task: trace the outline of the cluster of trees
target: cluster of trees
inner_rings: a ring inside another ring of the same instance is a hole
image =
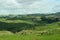
[[[44,21],[46,23],[51,23],[60,21],[60,18],[54,17],[53,18],[51,17],[46,18],[48,17],[41,17],[41,21]]]
[[[25,23],[10,23],[0,22],[0,30],[6,30],[10,31],[14,33],[18,32],[24,29],[34,29],[35,28],[34,25],[29,24]]]

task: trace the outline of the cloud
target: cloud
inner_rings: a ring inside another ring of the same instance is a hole
[[[35,13],[49,13],[56,12],[60,12],[60,0],[0,0],[0,14],[22,14]]]
[[[0,8],[15,8],[22,7],[21,4],[17,3],[16,0],[4,0],[0,1]]]
[[[17,2],[15,1],[17,0],[1,0],[0,3],[0,14],[5,14],[3,15],[8,14],[13,14],[18,12],[19,10],[17,9],[22,8],[22,5]]]
[[[53,11],[57,9],[58,10],[59,8],[55,6],[58,6],[58,3],[59,3],[60,6],[60,2],[57,2],[54,0],[50,1],[52,0],[43,0],[41,1],[37,1],[30,5],[30,7],[33,11],[33,9],[37,10],[42,13],[49,13],[54,12],[56,11]],[[55,8],[56,8],[56,9],[55,9]]]

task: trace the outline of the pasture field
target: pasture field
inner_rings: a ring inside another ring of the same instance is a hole
[[[1,35],[0,33],[0,40],[60,40],[60,34],[48,35],[38,35],[34,34],[24,35],[17,34],[13,34],[9,33],[11,34],[7,33],[9,34],[5,34]]]
[[[37,14],[25,15],[19,15],[13,16],[15,15],[10,16],[12,15],[8,16],[10,15],[6,16],[0,16],[0,40],[60,40],[60,12],[57,16],[57,14],[43,14],[45,15],[41,14]]]
[[[58,23],[47,24],[46,26],[37,26],[35,30],[31,30],[31,31],[27,30],[26,34],[24,29],[24,31],[22,31],[23,33],[22,35],[20,31],[20,34],[19,32],[14,34],[15,33],[13,33],[9,31],[0,31],[0,40],[60,40],[60,24],[59,26],[60,22],[56,22]],[[43,32],[43,35],[40,35],[42,34],[38,31],[41,31]],[[43,31],[47,31],[47,33],[45,33]],[[31,34],[28,33],[32,31],[33,33],[29,33]],[[37,32],[36,33],[36,31],[37,31]],[[48,34],[48,32],[49,32],[49,33]]]

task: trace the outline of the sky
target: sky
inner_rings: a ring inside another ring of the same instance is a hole
[[[0,0],[0,15],[4,15],[13,14],[26,14],[39,13],[51,13],[60,12],[60,0]]]

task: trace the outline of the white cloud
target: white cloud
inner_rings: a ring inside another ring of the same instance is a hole
[[[32,6],[31,4],[29,8],[32,8],[30,9],[34,8],[34,9],[39,11],[40,9],[40,12],[45,13],[49,13],[54,12],[54,11],[53,7],[54,9],[56,5],[57,7],[58,3],[53,0],[54,1],[48,0],[41,0],[43,1],[37,1],[32,4]]]
[[[23,13],[25,14],[30,13],[47,13],[56,12],[60,12],[60,0],[0,0],[0,15],[1,13],[12,14],[18,14],[16,13],[20,14],[24,14]]]
[[[23,6],[15,1],[17,0],[3,0],[1,1],[0,2],[0,8],[2,5],[2,8],[13,8],[18,7],[16,8],[21,7]]]

